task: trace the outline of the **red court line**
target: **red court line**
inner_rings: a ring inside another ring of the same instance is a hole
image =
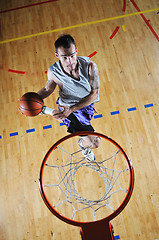
[[[149,20],[147,20],[145,16],[142,14],[139,15],[143,18],[143,19],[151,31],[159,42],[159,37],[155,31],[152,27],[149,22]],[[137,5],[134,1],[135,0],[131,0],[132,3],[138,12],[142,12],[141,11]]]
[[[126,0],[123,0],[123,10],[122,8],[123,12],[125,12],[126,8]]]
[[[7,70],[10,72],[22,74],[26,74],[25,73],[24,71],[18,71],[10,69]]]
[[[88,56],[90,58],[97,54],[97,51],[94,52]]]
[[[120,27],[118,25],[110,37],[110,39],[112,39],[118,31]]]
[[[28,5],[15,8],[4,10],[0,11],[0,13],[4,13],[12,11],[17,10],[24,8],[30,7],[43,4],[51,2],[59,1],[57,0],[47,0],[47,1],[36,3]]]
[[[21,74],[25,74],[25,72],[21,71],[11,70],[13,69],[8,69],[9,72],[17,73]],[[90,58],[97,54],[98,53],[96,51],[94,52],[87,57],[91,57]],[[45,74],[47,74],[47,71],[45,71]]]

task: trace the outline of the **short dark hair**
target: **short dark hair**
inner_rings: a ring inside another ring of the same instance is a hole
[[[56,53],[58,50],[58,48],[62,46],[64,48],[70,48],[70,45],[73,44],[74,44],[76,48],[76,43],[74,39],[71,35],[67,34],[64,34],[62,35],[56,40],[54,46],[55,44]]]

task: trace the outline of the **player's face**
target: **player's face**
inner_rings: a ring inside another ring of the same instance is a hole
[[[61,63],[64,68],[65,69],[69,69],[67,70],[71,71],[75,70],[77,62],[77,49],[73,43],[72,45],[71,43],[70,48],[65,49],[67,48],[60,47],[58,48],[58,52],[56,53],[55,54],[56,57],[59,58],[59,59]]]

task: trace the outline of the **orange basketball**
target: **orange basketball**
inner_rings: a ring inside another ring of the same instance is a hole
[[[41,98],[37,93],[33,92],[28,92],[26,93],[20,98],[19,103],[19,109],[21,112],[23,114],[27,116],[35,116],[37,115],[42,111],[44,104],[43,100]]]

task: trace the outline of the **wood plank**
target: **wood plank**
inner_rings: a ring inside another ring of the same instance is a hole
[[[93,125],[97,132],[103,133],[113,138],[123,147],[132,161],[135,171],[135,188],[131,199],[127,207],[117,218],[112,221],[115,231],[115,235],[119,235],[122,240],[159,239],[159,200],[158,193],[159,171],[158,159],[159,155],[158,143],[159,137],[159,119],[158,104],[159,89],[158,84],[159,68],[158,41],[140,15],[136,15],[70,29],[5,43],[0,45],[0,74],[1,78],[0,93],[1,122],[0,129],[0,150],[1,154],[0,163],[1,173],[0,177],[1,187],[0,210],[1,214],[1,225],[0,234],[2,240],[23,239],[51,239],[55,240],[74,239],[80,239],[79,228],[64,223],[51,214],[42,201],[38,187],[39,170],[43,158],[50,147],[59,139],[68,133],[66,129],[50,117],[39,116],[32,118],[22,116],[18,110],[18,100],[26,91],[37,91],[46,84],[47,77],[45,72],[56,59],[54,55],[54,42],[61,33],[69,33],[75,37],[78,48],[78,55],[87,56],[96,51],[97,52],[91,59],[98,64],[101,83],[100,101],[96,106],[96,111],[103,116],[92,120]],[[113,17],[134,13],[137,11],[131,1],[126,1],[125,13],[123,10],[123,1],[93,0],[61,0],[54,2],[16,10],[1,14],[1,30],[0,41],[26,36],[52,30]],[[0,3],[1,10],[16,8],[20,6],[37,3],[33,0],[25,1],[4,1]],[[139,0],[134,3],[143,11],[159,8],[157,0]],[[158,15],[156,11],[143,14],[158,35]],[[56,109],[56,100],[58,96],[58,88],[55,93],[45,100],[45,105]],[[109,38],[118,25],[119,29],[112,39]],[[9,72],[8,69],[26,72],[24,74]],[[52,128],[43,129],[43,126],[52,125]],[[111,115],[113,111],[119,111],[119,114]],[[146,104],[153,104],[151,107],[144,108]],[[34,132],[26,133],[30,129],[35,129]],[[136,108],[132,111],[128,111],[128,108]],[[96,182],[96,174],[94,174],[94,182]],[[10,133],[18,133],[11,136]],[[123,24],[126,31],[123,31]],[[88,196],[92,193],[88,191]]]

